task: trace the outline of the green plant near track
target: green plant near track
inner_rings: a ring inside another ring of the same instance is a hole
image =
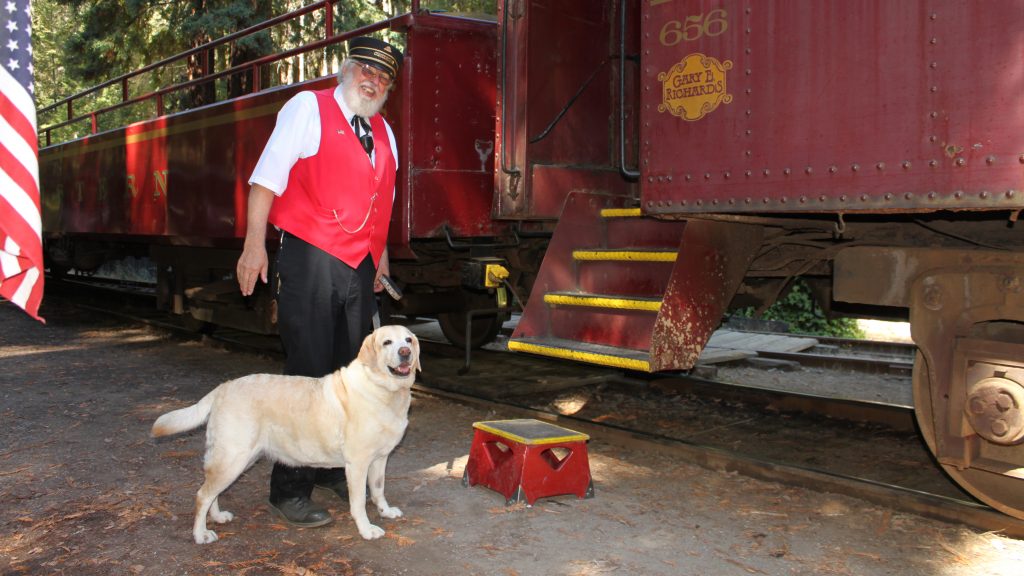
[[[806,284],[798,278],[785,296],[779,299],[760,316],[761,319],[782,321],[788,324],[791,332],[806,334],[850,338],[863,338],[864,334],[853,318],[828,318],[815,300]],[[733,315],[743,317],[754,317],[754,308],[748,307],[733,312]]]

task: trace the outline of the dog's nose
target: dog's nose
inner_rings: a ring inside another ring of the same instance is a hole
[[[406,359],[410,356],[411,356],[411,348],[403,346],[398,351],[398,353],[401,358]]]

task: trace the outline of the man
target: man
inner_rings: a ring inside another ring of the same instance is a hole
[[[326,90],[301,92],[288,101],[278,114],[276,126],[250,179],[245,244],[235,272],[244,297],[253,293],[257,278],[267,283],[268,257],[265,244],[268,221],[282,231],[277,263],[278,328],[286,356],[284,374],[320,377],[348,364],[357,354],[363,338],[372,331],[372,317],[376,308],[374,292],[381,291],[380,276],[389,272],[386,242],[393,200],[397,166],[397,147],[392,129],[379,113],[403,61],[401,52],[386,42],[365,36],[349,41],[349,54],[338,74],[339,86]],[[309,499],[314,485],[328,489],[347,501],[344,469],[293,468],[276,463],[271,477],[270,504],[287,522],[300,527],[322,526],[332,520],[329,512]]]

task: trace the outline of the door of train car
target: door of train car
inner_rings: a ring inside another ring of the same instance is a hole
[[[926,441],[945,470],[972,494],[1008,514],[1024,518],[1024,238],[1016,219],[1024,204],[1024,119],[1019,100],[1024,91],[1024,2],[1007,0],[979,3],[944,1],[789,2],[645,0],[636,21],[641,39],[639,150],[642,211],[650,216],[762,228],[763,238],[733,299],[766,305],[797,275],[818,279],[826,305],[854,313],[908,315],[919,352],[914,375],[915,409]],[[690,301],[667,303],[662,310],[688,306]],[[677,265],[674,275],[687,275],[687,267]]]
[[[633,179],[622,173],[619,142],[613,135],[620,131],[623,109],[616,85],[622,69],[630,77],[625,116],[631,135],[635,130],[635,64],[628,60],[636,55],[636,33],[630,35],[630,53],[624,57],[618,43],[619,2],[615,0],[522,0],[499,0],[499,103],[494,213],[500,219],[556,220],[569,193],[575,190],[599,191],[621,196],[635,195]],[[627,10],[635,11],[638,5],[627,1]]]

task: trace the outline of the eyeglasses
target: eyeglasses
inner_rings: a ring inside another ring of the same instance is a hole
[[[390,74],[373,67],[368,64],[363,63],[359,64],[359,69],[365,79],[375,82],[386,88],[390,86],[394,80]]]

